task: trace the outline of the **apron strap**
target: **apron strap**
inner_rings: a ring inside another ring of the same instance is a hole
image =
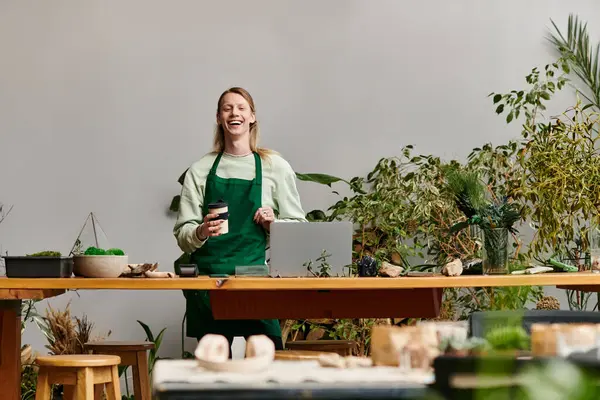
[[[262,185],[262,164],[261,159],[258,153],[254,152],[255,164],[255,183],[258,185]]]
[[[220,152],[217,156],[213,164],[209,173],[209,176],[215,176],[216,174],[217,168],[220,161],[222,157],[223,153],[224,152]]]

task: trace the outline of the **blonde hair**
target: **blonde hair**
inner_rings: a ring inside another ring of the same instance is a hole
[[[264,160],[269,154],[273,154],[273,151],[265,148],[258,147],[259,135],[259,128],[258,121],[257,120],[250,124],[250,133],[249,137],[250,145],[250,149],[258,154]],[[234,93],[243,97],[248,103],[251,109],[252,113],[255,113],[255,106],[253,98],[248,91],[240,87],[232,87],[223,92],[219,98],[217,106],[217,114],[221,111],[222,102],[225,95],[229,93]],[[225,139],[223,126],[218,123],[215,130],[213,146],[213,152],[219,153],[225,150]]]

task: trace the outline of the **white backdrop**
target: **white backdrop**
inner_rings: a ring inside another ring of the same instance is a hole
[[[0,245],[14,255],[54,248],[68,253],[89,211],[95,211],[112,245],[126,249],[132,262],[160,262],[162,270],[172,270],[172,261],[180,254],[172,233],[174,218],[165,212],[171,197],[179,192],[178,177],[184,169],[210,149],[216,99],[228,86],[241,85],[254,94],[265,145],[280,151],[298,172],[322,172],[349,177],[367,173],[379,158],[396,154],[403,145],[414,143],[417,151],[461,159],[475,146],[491,141],[497,144],[518,135],[518,125],[507,127],[502,117],[496,117],[487,94],[525,87],[524,76],[535,66],[543,66],[556,56],[544,38],[552,17],[564,28],[570,11],[591,20],[590,32],[599,32],[593,18],[600,13],[600,3],[592,1],[569,2],[557,0],[485,2],[474,0],[437,1],[363,0],[247,1],[67,0],[1,0],[0,9],[0,202],[15,205],[12,213],[0,227]],[[167,328],[160,355],[173,358],[180,355],[180,325],[185,309],[181,291],[84,291],[51,299],[53,307],[62,307],[70,300],[74,315],[88,314],[99,332],[112,331],[112,339],[144,339],[144,335],[136,320],[142,320],[156,331]],[[325,187],[299,182],[299,188],[305,211],[328,206],[335,198]],[[23,340],[43,352],[44,339],[33,326],[27,330]]]

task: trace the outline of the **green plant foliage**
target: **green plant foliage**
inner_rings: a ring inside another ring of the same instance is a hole
[[[486,340],[494,350],[500,351],[509,350],[530,350],[530,338],[526,331],[520,326],[503,326],[491,329],[485,336]]]
[[[147,340],[155,344],[155,348],[149,351],[148,360],[149,375],[151,375],[156,361],[160,359],[158,356],[158,352],[161,345],[164,333],[167,330],[164,327],[155,337],[149,326],[141,321],[138,320],[138,322],[143,329],[146,335],[146,340]]]
[[[551,20],[555,33],[549,35],[548,39],[555,47],[561,55],[567,61],[563,65],[564,70],[567,74],[572,71],[587,87],[588,91],[580,91],[586,100],[600,110],[600,66],[599,62],[600,54],[600,45],[593,46],[590,42],[589,35],[587,29],[587,23],[580,21],[578,17],[571,14],[568,19],[567,33],[564,36],[553,20]]]
[[[470,171],[461,171],[457,169],[450,169],[446,175],[449,189],[455,198],[459,210],[463,212],[469,220],[478,214],[480,214],[480,210],[484,208],[486,204],[486,193],[485,188],[476,172]]]
[[[90,246],[85,250],[84,255],[106,255],[106,251],[103,249],[92,246]]]
[[[528,249],[533,256],[563,251],[580,235],[584,239],[583,248],[587,250],[587,234],[590,223],[597,223],[600,206],[600,160],[597,153],[598,113],[589,111],[590,105],[583,105],[579,99],[574,107],[569,108],[559,116],[545,118],[541,112],[545,107],[543,102],[550,99],[550,95],[562,88],[567,80],[564,76],[555,77],[560,65],[564,67],[566,61],[560,60],[545,67],[545,78],[541,80],[536,68],[526,79],[531,88],[524,96],[514,91],[505,95],[494,95],[494,102],[505,106],[500,112],[511,113],[518,117],[520,110],[525,110],[525,120],[522,126],[522,139],[515,160],[518,166],[519,178],[508,182],[508,196],[526,206],[523,210],[524,218],[528,218],[537,232]]]
[[[120,249],[116,248],[112,248],[107,250],[91,246],[85,250],[84,255],[125,255],[124,251]]]
[[[32,365],[24,365],[21,374],[21,400],[34,400],[35,398],[37,383],[38,372],[36,366]]]
[[[447,173],[448,187],[454,198],[458,207],[466,216],[468,220],[456,224],[451,228],[451,232],[455,232],[469,225],[479,225],[487,235],[492,229],[504,228],[513,233],[517,232],[513,225],[521,219],[521,212],[517,204],[513,203],[509,203],[506,199],[499,200],[495,198],[488,199],[486,195],[486,187],[480,179],[478,173],[474,171],[453,169]]]
[[[309,260],[302,265],[306,267],[309,273],[316,277],[331,277],[331,266],[327,261],[331,254],[328,254],[326,250],[323,250],[321,254],[315,261],[318,263],[316,272],[313,268],[313,261]]]
[[[355,177],[349,180],[320,174],[300,174],[304,180],[326,185],[335,182],[345,182],[352,195],[342,197],[326,210],[312,210],[307,215],[307,220],[350,220],[355,224],[354,247],[353,259],[355,264],[365,254],[372,255],[380,261],[386,261],[409,268],[408,258],[414,256],[424,257],[431,256],[437,264],[442,264],[449,258],[459,255],[469,255],[475,252],[476,246],[467,233],[462,233],[453,236],[448,234],[450,226],[461,218],[461,214],[447,191],[441,184],[444,179],[445,170],[456,166],[456,161],[445,163],[438,157],[430,155],[412,155],[413,146],[408,145],[401,150],[401,157],[381,158],[372,171],[365,177]]]
[[[121,256],[125,255],[124,251],[121,249],[116,248],[113,248],[106,250],[106,254],[109,255],[117,255]]]

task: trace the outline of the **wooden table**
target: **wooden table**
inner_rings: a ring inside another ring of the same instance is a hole
[[[282,278],[248,277],[213,278],[208,277],[188,278],[119,278],[107,279],[85,278],[42,278],[36,279],[0,278],[0,387],[3,391],[3,399],[16,400],[20,398],[20,308],[22,299],[40,299],[59,295],[68,290],[209,290],[215,318],[222,319],[248,318],[253,319],[273,318],[286,319],[317,318],[367,318],[414,317],[431,318],[438,315],[444,288],[520,286],[537,285],[592,291],[600,291],[600,274],[590,273],[548,273],[539,275],[468,276],[450,277],[353,278]]]

